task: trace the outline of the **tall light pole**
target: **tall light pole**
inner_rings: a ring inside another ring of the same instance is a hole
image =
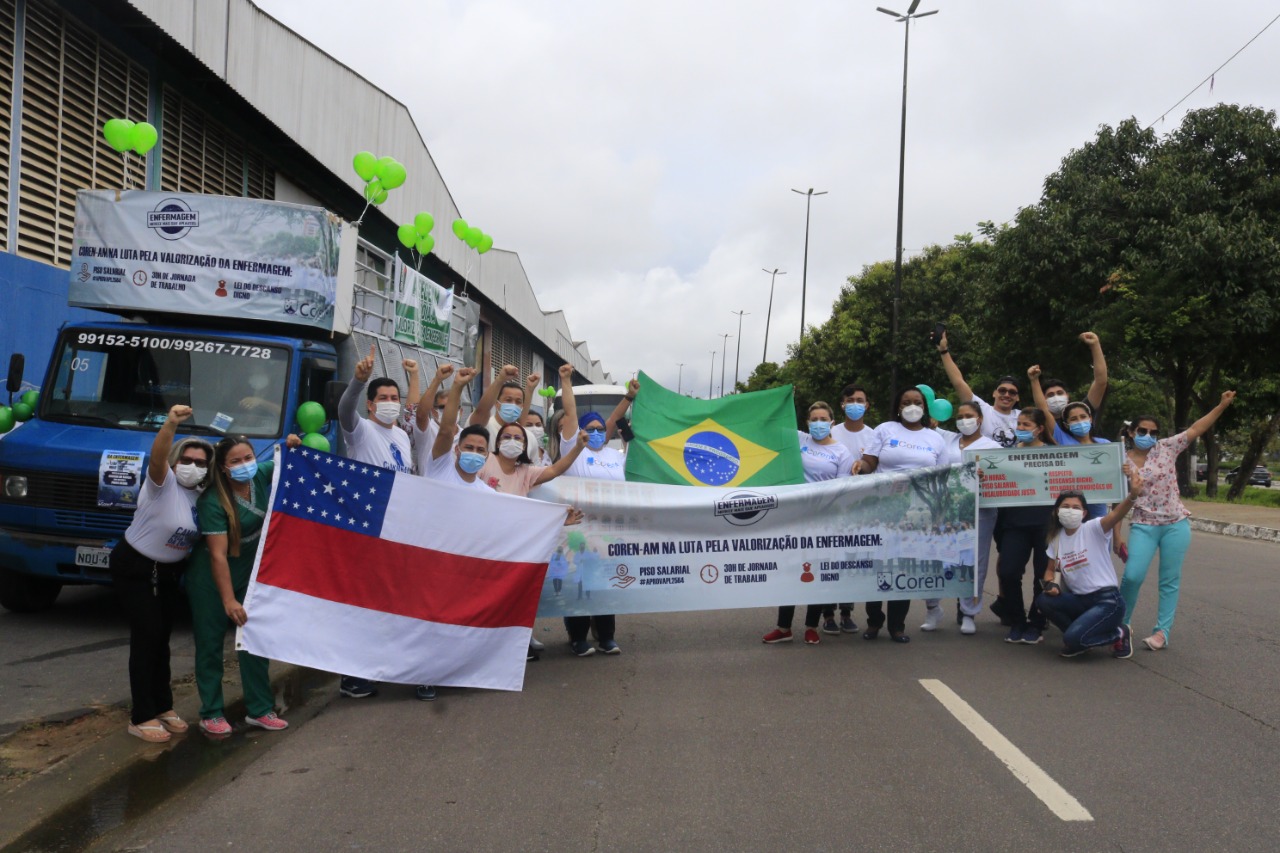
[[[715,352],[711,351],[712,360],[711,361],[711,366],[709,376],[709,383],[708,400],[712,398],[714,387],[714,372]]]
[[[771,275],[771,282],[769,304],[766,322],[766,328],[764,344],[764,351],[762,357],[762,363],[767,361],[767,348],[769,329],[771,318],[771,312],[774,290],[774,285],[776,281],[776,276],[780,274],[784,275],[787,273],[776,268],[771,271],[767,269],[762,270]]]
[[[721,361],[722,363],[722,371],[720,391],[721,396],[724,396],[725,363],[727,351],[727,338],[734,336],[730,333],[723,333]]]
[[[804,264],[802,274],[802,309],[800,338],[803,338],[805,326],[805,305],[807,289],[807,258],[809,238],[810,209],[812,197],[827,194],[827,191],[815,192],[812,187],[805,191],[792,188],[793,192],[806,196],[806,217],[804,251]],[[919,0],[915,0],[918,4]]]
[[[738,382],[740,361],[741,344],[742,336],[741,338],[742,316],[751,313],[741,310],[729,312],[739,316],[737,354],[735,360],[735,393]]]
[[[684,363],[678,363],[679,372],[678,377],[678,394],[682,394],[682,372]]]
[[[909,43],[909,36],[912,19],[937,14],[937,10],[917,14],[916,11],[922,0],[912,0],[907,13],[903,14],[878,6],[877,11],[893,16],[900,23],[905,23],[904,34],[904,63],[900,139],[900,157],[894,292],[892,311],[891,342],[891,381],[890,396],[895,399],[898,389],[898,376],[899,358],[898,337],[902,274],[905,158],[905,136],[907,112],[907,94]]]

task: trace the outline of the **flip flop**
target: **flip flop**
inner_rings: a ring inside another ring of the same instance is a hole
[[[163,743],[169,741],[171,737],[170,733],[162,726],[146,725],[136,725],[130,724],[127,730],[129,734],[150,743]]]
[[[184,733],[189,730],[189,725],[175,713],[171,712],[160,715],[156,718],[165,729],[172,734],[179,734]]]

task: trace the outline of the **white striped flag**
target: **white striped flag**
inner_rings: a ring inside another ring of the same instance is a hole
[[[249,618],[239,633],[236,647],[272,659],[385,682],[521,690],[528,646],[548,561],[563,532],[564,508],[559,505],[451,485],[367,465],[306,448],[294,448],[278,457],[271,502],[244,606]]]

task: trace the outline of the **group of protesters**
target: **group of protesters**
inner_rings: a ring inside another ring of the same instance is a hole
[[[1114,508],[1090,503],[1080,491],[1062,491],[1051,505],[978,510],[974,562],[978,595],[958,600],[956,618],[961,634],[975,634],[992,544],[996,545],[999,594],[990,608],[1008,630],[1006,643],[1039,644],[1049,621],[1061,630],[1066,658],[1105,646],[1119,659],[1132,656],[1131,618],[1150,563],[1159,554],[1159,614],[1144,647],[1154,651],[1168,649],[1190,530],[1174,470],[1176,457],[1215,423],[1236,396],[1229,390],[1214,408],[1179,434],[1162,437],[1159,418],[1141,413],[1127,422],[1123,436],[1129,492]],[[201,730],[215,738],[231,734],[222,699],[223,649],[227,630],[248,620],[243,604],[270,497],[273,462],[259,462],[246,438],[228,435],[214,446],[200,438],[173,440],[192,409],[176,404],[154,440],[135,517],[109,560],[116,592],[131,629],[129,672],[133,704],[129,734],[159,744],[189,728],[173,709],[168,640],[180,599],[182,570],[192,617]],[[523,496],[536,486],[563,475],[623,481],[625,454],[610,446],[641,386],[633,379],[613,412],[577,411],[570,364],[560,367],[561,413],[557,435],[548,436],[542,415],[530,405],[542,378],[505,365],[477,402],[465,426],[459,424],[463,393],[477,371],[442,364],[420,396],[418,364],[405,359],[407,406],[396,380],[373,376],[375,350],[359,361],[337,408],[346,456],[361,463],[461,486]],[[810,405],[798,437],[806,482],[961,463],[965,450],[1101,443],[1096,418],[1107,389],[1106,363],[1096,334],[1079,336],[1092,352],[1094,379],[1084,399],[1072,401],[1065,382],[1041,377],[1039,365],[1026,371],[1033,406],[1019,408],[1023,384],[1011,374],[999,378],[990,403],[975,394],[952,357],[945,333],[935,340],[945,373],[960,399],[950,431],[930,417],[922,386],[900,389],[879,426],[866,421],[872,403],[864,387],[853,382],[842,389],[838,409],[823,400]],[[266,659],[239,651],[248,725],[276,732],[289,725],[275,712]],[[577,656],[620,654],[614,615],[565,617],[570,650]],[[804,643],[818,645],[823,634],[858,633],[853,602],[806,606]],[[865,640],[875,640],[885,627],[892,642],[905,643],[909,599],[865,603]],[[763,643],[791,642],[795,606],[782,606]],[[375,694],[377,684],[355,673],[340,678],[341,695],[360,699]],[[940,600],[927,600],[921,631],[937,631],[944,618]],[[437,698],[433,685],[418,685],[415,695],[426,702]],[[1032,601],[1023,598],[1026,565],[1033,568]],[[529,660],[536,660],[544,645],[531,638]],[[566,525],[581,521],[581,512],[567,507]],[[1114,551],[1124,564],[1121,582],[1110,557]],[[1132,512],[1127,536],[1116,531]]]

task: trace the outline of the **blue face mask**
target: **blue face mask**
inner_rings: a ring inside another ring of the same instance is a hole
[[[847,418],[854,421],[861,419],[864,415],[867,408],[865,404],[857,403],[852,403],[844,406],[844,412]]]
[[[587,430],[588,442],[588,447],[594,450],[598,450],[605,446],[606,440],[605,430],[591,429]]]
[[[1078,438],[1082,438],[1090,432],[1092,426],[1091,421],[1086,420],[1084,421],[1079,421],[1069,424],[1068,429],[1071,434]]]
[[[255,475],[257,471],[257,465],[256,460],[251,460],[242,464],[228,468],[228,474],[231,479],[237,482],[246,482],[252,479]]]
[[[465,451],[460,453],[458,461],[459,468],[468,474],[474,474],[482,468],[485,462],[486,455],[478,453]]]
[[[1016,429],[1016,436],[1019,443],[1027,443],[1033,441],[1035,436],[1033,432],[1026,430]]]
[[[520,415],[522,410],[520,406],[508,403],[504,403],[499,406],[499,418],[505,423],[512,423],[516,422]]]
[[[827,421],[812,421],[808,423],[809,434],[815,439],[820,441],[829,437],[831,430],[831,424]]]
[[[1140,449],[1147,450],[1153,447],[1157,443],[1157,439],[1155,436],[1147,435],[1139,435],[1134,438],[1134,445]]]

